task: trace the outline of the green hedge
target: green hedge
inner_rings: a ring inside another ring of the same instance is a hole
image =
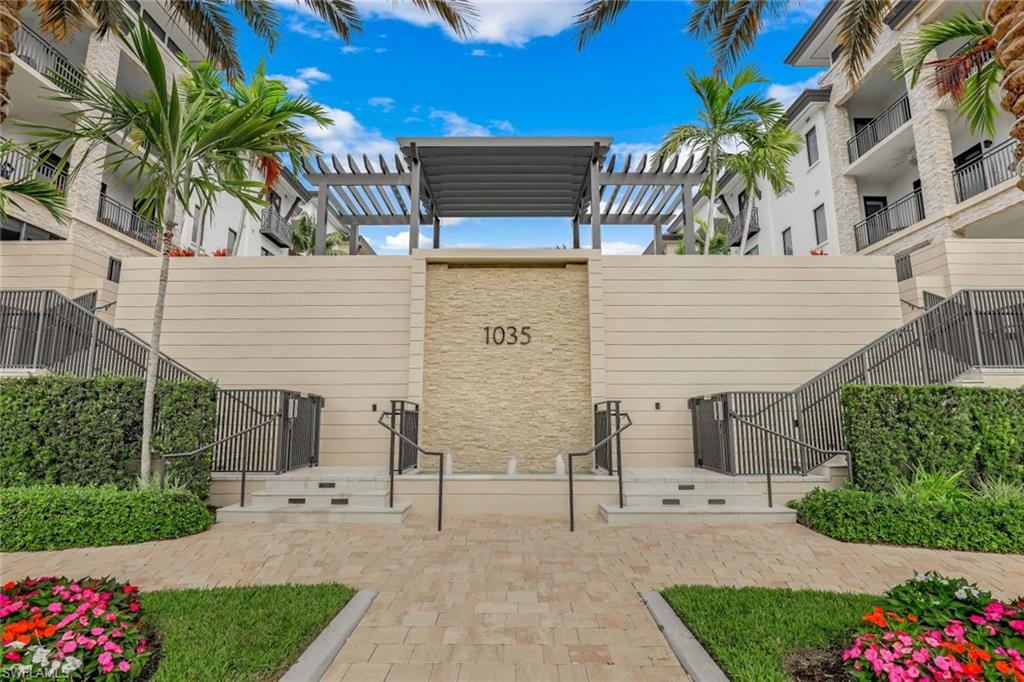
[[[125,488],[135,483],[141,446],[144,379],[132,377],[35,376],[37,377],[0,379],[0,486],[21,486],[42,483],[83,485],[112,484]],[[153,443],[154,455],[188,451],[213,441],[216,427],[216,406],[215,385],[210,381],[159,382],[157,387],[156,426]],[[209,459],[202,462],[178,462],[172,472],[179,482],[204,499],[208,494],[210,482]]]
[[[799,521],[814,530],[841,541],[906,545],[940,549],[1006,553],[1024,553],[1024,502],[999,502],[978,498],[929,502],[908,502],[888,495],[845,488],[827,491],[818,488],[792,505],[797,511]]]
[[[855,484],[860,489],[879,492],[888,490],[895,478],[909,478],[918,466],[932,472],[952,473],[963,470],[967,482],[974,483],[983,478],[1002,478],[1024,483],[1024,389],[971,388],[952,386],[871,386],[847,385],[841,390],[846,448],[853,454]]]
[[[111,485],[98,487],[39,485],[20,488],[0,488],[0,551],[29,551],[128,544],[180,537],[204,531],[213,524],[212,516],[202,501],[189,491],[179,488],[162,491],[158,489],[123,490]]]

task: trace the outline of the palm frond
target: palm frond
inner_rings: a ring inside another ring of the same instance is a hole
[[[629,4],[629,0],[588,0],[587,4],[576,16],[574,20],[577,48],[581,50],[599,33],[608,25],[612,23]]]
[[[350,41],[353,33],[362,31],[362,24],[356,7],[352,0],[301,0],[301,2],[315,14],[329,24],[334,32],[345,42]]]
[[[171,14],[185,23],[202,41],[209,51],[211,60],[220,68],[224,69],[229,79],[241,77],[242,71],[240,59],[238,55],[235,30],[225,6],[215,0],[172,0],[168,4]]]
[[[966,57],[972,61],[976,48],[984,42],[983,50],[994,48],[994,44],[989,47],[988,39],[992,38],[992,25],[981,17],[961,9],[951,17],[925,25],[915,36],[910,45],[904,52],[896,71],[898,78],[911,74],[912,85],[917,85],[924,65],[935,65],[959,63],[964,62]],[[964,50],[948,60],[928,61],[931,54],[939,47],[953,41],[965,41]]]
[[[103,38],[110,34],[122,34],[130,30],[130,24],[123,0],[86,0],[90,14],[96,20],[98,37]]]
[[[410,0],[414,5],[422,10],[437,15],[460,38],[467,38],[474,31],[474,23],[478,16],[476,9],[469,0]]]
[[[721,73],[732,68],[753,45],[766,23],[783,16],[790,6],[790,0],[695,0],[695,7],[688,23],[688,29],[695,37],[702,38],[710,37],[716,73]]]
[[[271,51],[275,48],[278,36],[279,15],[273,3],[268,0],[234,0],[234,6],[252,32],[264,40]]]
[[[838,41],[841,47],[841,58],[849,83],[854,84],[863,74],[865,65],[872,53],[883,26],[883,20],[892,7],[892,0],[846,0],[839,18]]]
[[[55,36],[59,40],[64,40],[70,35],[80,30],[86,20],[86,5],[80,0],[35,0],[33,6],[40,19],[41,28]]]
[[[41,178],[26,178],[0,185],[0,218],[7,218],[7,205],[21,207],[20,200],[29,200],[37,204],[45,210],[56,220],[61,223],[66,222],[69,214],[66,205],[65,195],[51,183]]]
[[[958,105],[959,115],[966,119],[972,133],[977,134],[983,131],[990,137],[994,137],[996,130],[995,123],[999,113],[996,101],[996,94],[1001,78],[1002,70],[994,60],[990,60],[975,73],[967,78],[964,84],[963,92]]]

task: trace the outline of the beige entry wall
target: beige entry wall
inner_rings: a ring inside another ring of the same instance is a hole
[[[587,263],[426,263],[421,443],[453,455],[456,472],[504,472],[509,458],[516,457],[519,471],[553,473],[556,454],[588,448],[592,441],[589,284]]]

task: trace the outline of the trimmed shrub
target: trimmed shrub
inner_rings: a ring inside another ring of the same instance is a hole
[[[141,446],[144,378],[104,376],[89,378],[70,376],[36,376],[25,378],[0,379],[0,486],[20,486],[41,483],[84,485],[112,484],[126,489],[135,483]],[[216,404],[215,386],[211,381],[158,382],[156,396],[156,425],[153,443],[154,455],[190,451],[215,440]],[[203,462],[177,462],[171,473],[184,485],[204,499],[208,495],[210,480],[209,459]]]
[[[997,501],[978,497],[929,501],[902,500],[889,495],[844,488],[837,490],[816,489],[801,500],[791,504],[797,511],[799,521],[816,531],[844,542],[880,543],[942,549],[1005,553],[1024,553],[1024,500]]]
[[[186,536],[209,529],[213,522],[212,516],[202,501],[194,494],[182,488],[123,490],[111,485],[95,487],[40,485],[20,488],[0,488],[0,551],[32,551],[128,544]]]
[[[1012,482],[1024,482],[1024,389],[1003,389],[948,386],[873,386],[847,385],[842,388],[843,419],[847,448],[853,455],[855,485],[860,489],[878,492],[889,490],[896,479],[910,479],[916,469],[948,474],[963,471],[967,483],[975,485],[984,479],[1000,479]]]

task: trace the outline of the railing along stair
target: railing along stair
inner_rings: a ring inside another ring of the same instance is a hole
[[[595,430],[594,445],[587,450],[567,453],[567,465],[568,475],[570,532],[575,532],[574,458],[594,456],[593,469],[603,469],[610,475],[617,475],[619,509],[625,508],[621,436],[633,423],[628,413],[621,412],[621,400],[610,400],[594,404],[594,426]]]
[[[389,432],[388,495],[388,508],[394,508],[395,473],[404,473],[419,466],[418,457],[422,455],[437,458],[438,466],[437,531],[441,532],[443,523],[443,497],[445,460],[443,452],[427,450],[418,443],[418,430],[420,410],[417,403],[405,400],[391,400],[390,410],[382,412],[377,423]]]
[[[694,445],[698,467],[731,475],[759,475],[799,474],[804,476],[841,454],[846,456],[849,476],[855,475],[855,463],[845,450],[840,399],[843,384],[897,384],[920,385],[947,383],[976,368],[1024,368],[1024,289],[1020,290],[962,290],[945,299],[934,295],[926,299],[927,308],[914,319],[895,329],[791,391],[733,391],[692,398],[689,402],[693,417]]]

